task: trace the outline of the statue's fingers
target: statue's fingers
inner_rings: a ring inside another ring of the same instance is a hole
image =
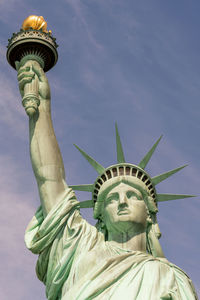
[[[18,77],[18,81],[20,81],[24,78],[32,78],[32,80],[35,76],[35,73],[31,72],[24,72],[20,74],[18,74],[17,79]]]
[[[24,77],[20,80],[19,81],[19,85],[20,91],[24,89],[25,84],[33,82],[32,81],[33,77]]]
[[[18,75],[25,72],[29,72],[30,70],[30,66],[25,66],[27,67],[21,67],[18,71]]]

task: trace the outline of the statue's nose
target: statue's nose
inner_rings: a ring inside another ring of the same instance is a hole
[[[127,196],[125,194],[121,194],[123,195],[120,195],[119,200],[119,205],[120,207],[127,206]]]

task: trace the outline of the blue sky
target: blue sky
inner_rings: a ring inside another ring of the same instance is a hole
[[[1,213],[0,224],[1,228],[0,235],[1,246],[0,295],[1,300],[13,299],[18,300],[45,299],[45,288],[37,279],[35,273],[36,256],[26,250],[23,239],[25,228],[39,204],[39,197],[29,158],[28,139],[28,119],[21,105],[21,100],[17,85],[16,72],[8,64],[5,57],[7,40],[15,32],[19,30],[24,19],[31,14],[41,15],[48,21],[48,27],[57,39],[59,56],[58,64],[47,74],[51,86],[52,100],[52,115],[57,138],[63,155],[68,184],[93,183],[97,175],[74,147],[73,143],[77,144],[106,167],[116,162],[114,125],[117,120],[127,162],[137,164],[162,133],[163,138],[147,168],[150,175],[154,176],[184,164],[190,164],[187,168],[159,185],[156,190],[161,193],[181,193],[196,194],[196,198],[160,203],[158,219],[162,234],[161,243],[167,258],[187,272],[200,296],[199,229],[200,201],[199,192],[200,181],[199,176],[200,162],[199,155],[200,141],[199,137],[200,127],[200,46],[199,35],[200,21],[199,17],[200,3],[196,0],[187,1],[171,0],[166,1],[156,0],[149,1],[117,0],[68,0],[50,1],[0,0],[0,85],[1,89],[0,106],[0,197]],[[82,215],[93,224],[92,210],[85,210]],[[90,195],[78,193],[79,200],[90,199]]]

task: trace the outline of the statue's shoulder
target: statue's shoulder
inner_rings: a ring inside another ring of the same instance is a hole
[[[187,295],[191,295],[191,298],[186,298],[189,299],[198,299],[194,286],[191,279],[190,278],[181,268],[170,262],[167,259],[163,258],[155,258],[150,255],[148,260],[147,258],[144,265],[145,267],[145,273],[150,274],[153,281],[159,280],[159,282],[163,280],[165,284],[167,277],[168,279],[168,283],[170,287],[174,285],[175,290],[179,289],[180,293],[182,293],[182,291],[185,291]]]
[[[156,286],[166,286],[166,291],[170,294],[172,292],[180,296],[180,299],[185,299],[197,300],[198,298],[192,281],[186,273],[179,267],[170,262],[164,258],[155,258],[150,255],[149,254],[149,258],[144,262],[144,268],[143,272],[148,280],[152,280],[152,284]],[[187,297],[185,298],[185,294]]]
[[[158,259],[161,263],[165,264],[171,268],[172,269],[174,269],[174,271],[180,274],[183,274],[181,275],[188,277],[186,278],[190,280],[190,279],[186,272],[176,265],[170,262],[165,258],[158,258]]]
[[[189,277],[186,272],[176,265],[172,263],[165,258],[158,258],[160,257],[154,258],[153,256],[149,255],[149,259],[147,259],[146,264],[152,268],[157,269],[163,268],[161,269],[171,271],[180,275],[181,276],[185,277],[190,281],[191,281]]]

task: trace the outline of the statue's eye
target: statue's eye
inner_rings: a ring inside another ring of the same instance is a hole
[[[133,191],[128,191],[126,194],[127,198],[131,198],[135,196],[135,193],[131,192]]]
[[[128,199],[133,198],[138,199],[137,195],[132,191],[128,191],[126,194],[126,195]]]
[[[119,198],[119,194],[118,193],[114,193],[107,196],[109,197],[106,198],[106,202],[109,203],[114,202],[112,201],[117,201]]]

